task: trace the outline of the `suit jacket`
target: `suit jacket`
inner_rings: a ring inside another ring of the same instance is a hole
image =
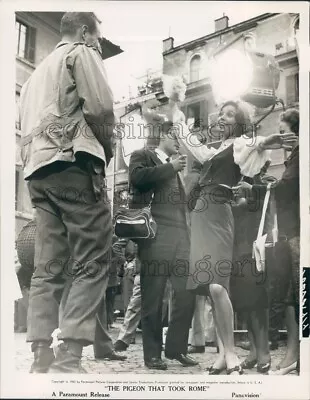
[[[129,204],[131,208],[141,208],[147,206],[151,203],[152,214],[155,220],[158,224],[171,225],[171,219],[175,213],[175,206],[179,206],[185,217],[185,226],[189,229],[189,222],[186,197],[184,188],[180,179],[177,173],[174,169],[171,163],[163,164],[154,151],[143,149],[134,152],[131,156],[129,167],[129,183],[131,198]],[[170,192],[169,182],[175,179],[177,177],[178,185],[178,192]],[[154,193],[154,199],[151,198]]]

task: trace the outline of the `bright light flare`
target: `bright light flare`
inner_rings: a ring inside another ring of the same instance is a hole
[[[218,103],[228,100],[232,100],[240,97],[250,86],[253,76],[253,64],[249,56],[235,49],[225,51],[223,54],[215,57],[211,65],[211,83],[214,96]]]

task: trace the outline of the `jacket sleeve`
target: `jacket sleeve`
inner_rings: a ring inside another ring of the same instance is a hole
[[[80,104],[85,120],[92,130],[97,139],[103,146],[108,153],[107,156],[109,157],[113,156],[112,149],[112,141],[114,121],[113,102],[113,98],[111,90],[108,84],[103,62],[99,54],[94,48],[85,45],[81,45],[76,48],[75,56],[72,62],[73,65],[69,65],[72,69],[72,73],[79,99]]]
[[[129,167],[129,181],[132,186],[142,191],[144,190],[147,191],[164,181],[171,179],[176,176],[176,172],[173,167],[171,163],[164,164],[150,167],[148,166],[146,152],[144,151],[136,151],[131,155]]]
[[[286,206],[291,203],[295,201],[299,201],[299,157],[294,157],[291,161],[287,166],[282,176],[281,180],[279,180],[275,188],[275,193],[278,205],[280,206]]]

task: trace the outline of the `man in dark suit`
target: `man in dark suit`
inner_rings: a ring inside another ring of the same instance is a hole
[[[167,280],[169,277],[173,288],[172,311],[165,346],[165,356],[169,359],[175,359],[181,362],[183,366],[191,366],[199,364],[187,355],[188,336],[194,309],[195,296],[185,288],[188,276],[189,258],[189,235],[186,214],[186,206],[185,195],[179,174],[186,166],[186,160],[184,156],[179,156],[173,160],[169,158],[179,152],[179,144],[176,136],[173,131],[171,122],[164,122],[161,126],[161,136],[158,147],[153,151],[145,149],[134,152],[131,157],[129,168],[129,181],[132,192],[131,208],[141,208],[151,203],[151,212],[158,226],[157,233],[155,239],[139,241],[138,255],[141,262],[141,285],[142,305],[141,316],[144,359],[146,367],[156,369],[166,369],[168,365],[161,360],[162,342],[162,307],[164,292]]]

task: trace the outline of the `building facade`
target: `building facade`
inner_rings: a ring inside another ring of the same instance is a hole
[[[299,76],[298,49],[296,45],[296,39],[299,29],[299,14],[275,14],[267,13],[229,27],[229,18],[224,16],[216,20],[214,32],[192,41],[175,47],[173,37],[163,40],[163,64],[162,71],[156,76],[152,80],[148,79],[145,85],[139,88],[140,96],[115,105],[115,111],[120,120],[133,109],[137,103],[145,103],[147,107],[165,115],[168,108],[168,100],[163,91],[163,86],[160,73],[172,76],[183,76],[187,84],[186,96],[181,108],[185,115],[187,122],[190,118],[203,129],[208,126],[217,109],[217,105],[212,91],[210,75],[210,55],[220,48],[225,47],[240,50],[244,44],[244,37],[250,36],[254,39],[256,49],[263,53],[273,55],[278,63],[281,70],[277,96],[283,100],[286,107],[298,107],[299,87]],[[127,192],[128,169],[122,157],[122,145],[119,140],[116,147],[115,159],[108,172],[108,184],[114,203],[114,213],[119,206],[126,203]],[[279,113],[283,110],[281,106],[276,106],[274,110],[259,126],[259,134],[268,135],[276,131],[278,124]],[[268,172],[277,178],[281,176],[286,155],[283,150],[273,151],[272,162]],[[257,121],[266,110],[257,110],[256,115]]]

